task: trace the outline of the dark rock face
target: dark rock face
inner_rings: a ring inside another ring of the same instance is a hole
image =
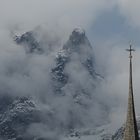
[[[16,36],[15,38],[15,42],[20,45],[23,45],[25,48],[27,53],[31,53],[35,52],[42,53],[43,50],[42,49],[40,46],[39,42],[37,41],[35,37],[35,33],[32,31],[28,32],[27,32],[20,36]]]
[[[85,34],[85,31],[82,29],[78,29],[78,28],[74,30],[73,31],[71,35],[70,34],[69,41],[67,41],[71,43],[71,45],[73,45],[77,46],[83,44],[87,44],[87,41],[89,46],[90,44],[87,40],[87,38]],[[67,48],[67,45],[65,45],[64,48]]]
[[[29,99],[25,97],[21,97],[23,98],[17,98],[10,103],[7,108],[3,114],[1,114],[0,123],[0,135],[4,138],[8,139],[17,137],[21,135],[23,135],[27,128],[29,124],[40,121],[39,114],[39,110],[37,110],[34,103]]]
[[[113,140],[123,140],[124,131],[124,127],[121,127],[121,128],[116,131],[116,132],[112,137]]]
[[[92,47],[86,35],[84,30],[82,29],[74,29],[72,33],[69,38],[69,39],[63,47],[63,49],[67,51],[69,53],[75,52],[79,52],[80,54],[80,52],[90,50],[91,52],[92,48]],[[85,48],[86,50],[83,49]]]
[[[52,80],[56,82],[57,83],[54,83],[55,92],[58,93],[62,92],[61,91],[61,89],[66,83],[67,85],[68,80],[68,76],[65,72],[64,74],[64,71],[66,64],[67,63],[69,58],[67,56],[63,56],[60,54],[59,56],[59,53],[56,59],[56,67],[52,69]]]
[[[29,133],[28,130],[31,126],[31,125],[36,124],[36,128],[38,125],[38,128],[40,124],[48,125],[52,124],[52,131],[53,129],[53,124],[56,122],[51,120],[54,120],[53,115],[51,111],[40,110],[32,99],[28,97],[16,97],[8,106],[3,113],[4,114],[0,114],[0,135],[2,138],[2,140],[12,139],[17,140],[34,140],[36,137],[36,140],[43,139],[45,140],[46,139],[40,136],[38,139],[37,136],[34,134]],[[32,127],[32,129],[37,129],[33,127]],[[45,119],[44,117],[45,115]]]

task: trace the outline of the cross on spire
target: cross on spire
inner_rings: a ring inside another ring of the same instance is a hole
[[[132,48],[132,44],[130,44],[130,48],[125,50],[129,52],[130,52],[129,57],[131,60],[132,56],[132,52],[136,51],[133,49]]]
[[[133,90],[132,72],[132,52],[136,50],[132,49],[132,45],[131,44],[129,49],[126,50],[130,52],[129,59],[130,57],[129,75],[129,89],[128,104],[127,117],[125,127],[124,137],[123,140],[139,140],[138,128],[137,125],[135,111],[134,99]]]

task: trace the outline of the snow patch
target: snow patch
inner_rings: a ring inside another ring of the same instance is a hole
[[[73,32],[75,32],[81,35],[85,35],[85,30],[79,27],[80,28],[75,28]]]

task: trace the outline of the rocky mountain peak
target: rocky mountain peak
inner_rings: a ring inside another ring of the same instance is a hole
[[[90,42],[89,41],[84,30],[80,28],[77,28],[73,30],[67,42],[66,43],[63,47],[63,49],[67,50],[68,51],[73,51],[71,50],[76,51],[77,51],[81,48],[83,47],[81,46],[86,47],[87,50],[89,46],[90,49],[91,47]]]
[[[24,46],[27,53],[38,52],[42,52],[42,50],[39,43],[36,39],[35,36],[35,32],[31,31],[27,32],[23,34],[20,36],[15,36],[15,39],[14,39],[17,44],[19,45],[23,45]]]
[[[76,75],[80,74],[81,73],[82,69],[92,80],[90,81],[97,81],[91,86],[94,87],[96,82],[99,81],[96,79],[100,79],[99,76],[99,74],[97,74],[95,68],[95,64],[94,57],[93,48],[90,43],[86,35],[84,30],[79,28],[77,28],[73,30],[68,40],[64,45],[61,50],[57,53],[56,60],[56,65],[52,70],[52,74],[53,80],[55,84],[55,92],[61,93],[62,92],[61,89],[62,89],[68,84],[69,84],[70,79],[73,79],[73,73],[71,76],[71,71],[73,71],[74,70],[71,70],[74,65],[75,69],[79,69],[79,67],[81,67],[81,71],[77,72],[76,70],[75,72],[77,73]],[[81,90],[82,89],[81,85],[80,85],[76,88],[79,90],[81,86]],[[80,92],[83,93],[84,90]],[[80,76],[81,78],[83,77],[81,76]],[[78,85],[78,84],[79,83],[75,84]]]
[[[71,37],[76,37],[74,36],[78,37],[77,36],[81,37],[85,37],[85,33],[84,29],[80,28],[75,28],[72,33]]]
[[[75,28],[70,36],[70,40],[73,44],[78,45],[80,45],[82,42],[83,44],[83,42],[85,38],[85,31],[79,28],[76,28],[76,30]]]

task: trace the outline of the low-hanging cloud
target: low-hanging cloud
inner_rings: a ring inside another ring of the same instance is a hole
[[[32,0],[23,0],[25,1],[14,0],[10,1],[6,0],[0,0],[0,17],[1,21],[0,26],[0,79],[0,94],[7,93],[15,96],[32,95],[39,99],[42,103],[41,107],[50,105],[55,108],[57,120],[63,123],[67,128],[70,119],[69,116],[70,116],[69,112],[74,115],[76,121],[83,121],[86,126],[94,127],[96,123],[104,123],[104,115],[106,107],[109,115],[109,120],[112,124],[113,130],[117,129],[124,122],[127,104],[128,80],[128,66],[127,55],[125,53],[125,49],[124,44],[112,41],[101,42],[99,47],[97,43],[94,49],[97,66],[99,71],[105,78],[102,83],[98,86],[94,95],[95,99],[93,104],[87,100],[85,102],[92,106],[89,111],[81,110],[80,107],[75,105],[71,96],[59,98],[61,97],[54,98],[54,96],[51,85],[50,71],[55,65],[56,52],[62,47],[64,42],[74,27],[81,26],[87,30],[91,28],[94,22],[99,15],[106,10],[110,10],[114,5],[118,4],[123,16],[124,16],[139,26],[137,7],[135,12],[135,10],[132,9],[138,6],[131,7],[131,2],[120,0],[116,2],[112,2],[112,0],[104,0],[100,1],[94,0],[88,0],[84,1],[80,0],[73,0],[69,1],[63,0],[40,0],[36,1]],[[46,40],[48,41],[44,42],[44,48],[46,53],[42,54],[27,54],[22,46],[15,44],[12,37],[16,34],[19,34],[33,29],[37,26],[43,24],[47,29],[47,33],[39,34],[38,39]],[[78,59],[76,59],[75,63],[69,65],[66,69],[67,72],[73,76],[71,80],[75,82],[80,81],[82,86],[87,86],[88,89],[93,90],[90,86],[90,82],[86,72],[78,63]],[[139,103],[139,78],[140,80],[139,71],[139,49],[137,48],[134,59],[134,85],[136,100],[136,108],[139,115],[140,110],[138,109]],[[57,130],[53,133],[45,134],[44,129],[48,130],[49,125],[47,127],[41,124],[32,124],[28,130],[28,133],[33,133],[32,128],[36,125],[39,129],[34,130],[40,135],[45,135],[44,138],[49,136],[55,138],[57,134]],[[56,46],[54,42],[55,49],[50,49],[48,55],[48,48],[45,43],[50,41],[57,40]],[[62,90],[72,92],[74,85],[69,85]],[[76,74],[72,71],[75,66],[78,70],[82,69],[81,73]],[[136,5],[138,5],[138,1],[136,1]],[[60,127],[59,123],[56,127]],[[89,116],[84,115],[89,113]],[[130,6],[132,10],[129,11]],[[84,83],[88,81],[86,85]],[[102,105],[104,105],[104,109]]]

